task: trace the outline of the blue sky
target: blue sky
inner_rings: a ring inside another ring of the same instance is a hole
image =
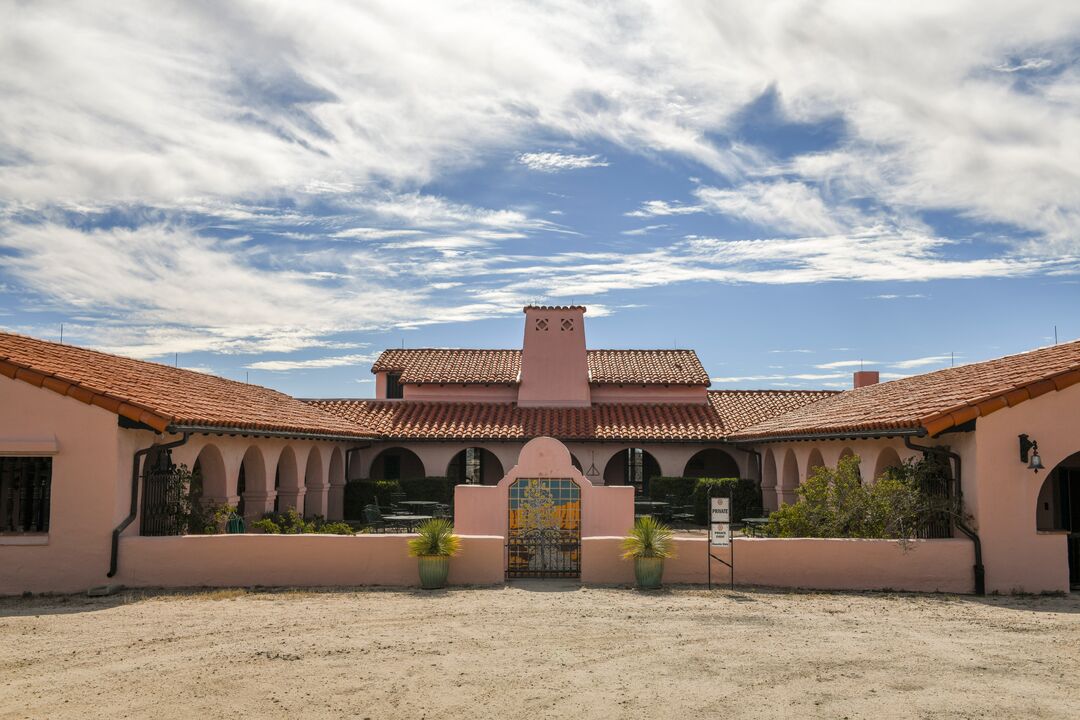
[[[850,2],[627,2],[591,8],[568,2],[433,3],[420,13],[391,2],[215,3],[5,3],[0,49],[0,327],[54,340],[64,323],[66,341],[265,384],[301,396],[369,396],[371,361],[384,347],[518,347],[522,332],[520,308],[529,302],[586,304],[590,347],[692,347],[719,387],[846,387],[859,363],[895,377],[1037,347],[1080,335],[1080,5],[1047,1],[1036,16],[1013,3],[941,2],[922,9]]]

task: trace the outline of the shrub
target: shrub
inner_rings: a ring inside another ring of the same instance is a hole
[[[418,526],[416,530],[418,537],[413,538],[408,541],[408,549],[409,555],[414,557],[437,556],[453,556],[458,554],[461,542],[460,537],[453,533],[453,527],[449,520],[438,518],[427,521]]]
[[[316,532],[322,534],[345,535],[354,535],[356,534],[352,527],[346,522],[336,522],[332,523],[328,523],[318,526]]]
[[[448,477],[438,477],[435,476],[398,481],[402,490],[409,500],[429,500],[447,504],[452,502],[455,484]]]
[[[698,481],[695,477],[680,477],[658,476],[650,479],[650,497],[657,501],[665,501],[675,505],[688,505],[692,503],[693,493]]]
[[[859,459],[856,455],[841,459],[836,468],[817,468],[809,479],[795,490],[801,500],[793,505],[784,505],[770,515],[769,523],[762,528],[762,534],[775,537],[826,537],[904,539],[930,536],[945,518],[946,522],[959,511],[947,493],[931,492],[930,487],[943,488],[948,481],[940,474],[946,470],[938,459],[929,459],[905,462],[901,467],[888,470],[872,484],[863,485],[859,476]]]
[[[761,506],[759,489],[755,480],[736,478],[701,478],[696,481],[693,493],[693,502],[695,522],[703,525],[708,523],[708,500],[710,488],[714,488],[713,496],[732,497],[731,517],[733,521],[739,521],[746,517],[751,517],[760,511]]]
[[[288,508],[284,513],[268,513],[260,520],[252,523],[252,527],[257,528],[268,534],[326,534],[349,535],[355,534],[351,527],[345,522],[326,523],[322,516],[316,516],[311,520],[304,520],[294,508]]]
[[[670,527],[650,516],[645,516],[637,519],[628,536],[623,540],[622,545],[624,552],[623,557],[627,559],[642,558],[665,558],[674,557],[673,534]]]

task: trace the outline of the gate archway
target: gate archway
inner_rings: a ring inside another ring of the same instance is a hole
[[[1040,531],[1055,531],[1068,533],[1067,540],[1067,557],[1069,577],[1069,584],[1073,591],[1080,590],[1080,451],[1063,460],[1048,473],[1038,495],[1035,517],[1036,529]]]
[[[578,578],[581,573],[581,489],[571,478],[518,478],[509,486],[508,507],[507,562],[506,578]]]

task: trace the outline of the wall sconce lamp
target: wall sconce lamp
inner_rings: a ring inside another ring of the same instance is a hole
[[[1030,440],[1027,434],[1019,434],[1020,454],[1020,458],[1022,462],[1027,463],[1028,469],[1032,470],[1037,474],[1040,469],[1045,469],[1040,457],[1038,449],[1037,441]],[[1029,450],[1031,454],[1029,458]]]

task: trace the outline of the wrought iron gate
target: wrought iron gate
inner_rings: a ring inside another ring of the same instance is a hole
[[[171,451],[165,450],[151,453],[145,461],[143,477],[143,490],[140,535],[147,536],[155,536],[183,534],[185,528],[181,527],[177,512],[183,501],[183,496],[187,489],[182,485],[180,473],[171,460]]]
[[[581,545],[581,509],[580,488],[570,478],[520,478],[509,487],[509,515],[506,574],[508,578],[537,577],[580,577]]]

